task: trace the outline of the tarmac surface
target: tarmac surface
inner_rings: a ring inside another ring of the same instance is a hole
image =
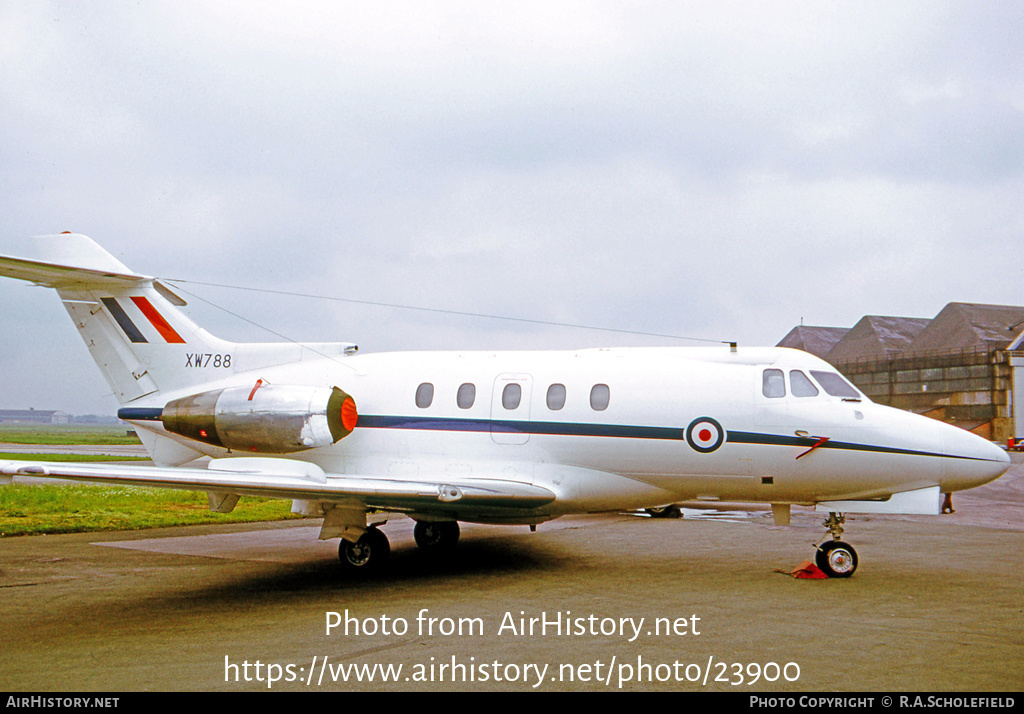
[[[319,542],[317,520],[0,539],[0,629],[3,639],[0,691],[493,691],[524,691],[937,692],[1020,692],[1024,686],[1024,466],[1016,454],[1014,467],[998,482],[954,497],[955,514],[942,516],[848,516],[845,539],[858,549],[861,567],[847,580],[798,580],[786,574],[813,556],[813,544],[823,539],[822,514],[795,508],[791,527],[775,527],[766,510],[688,511],[683,519],[667,520],[624,514],[564,518],[537,528],[464,525],[459,549],[448,560],[430,560],[415,548],[410,520],[400,517],[383,526],[392,543],[392,560],[381,573],[368,577],[347,576],[336,561],[337,541]]]

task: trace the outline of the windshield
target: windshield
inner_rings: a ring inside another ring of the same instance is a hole
[[[837,373],[812,370],[810,373],[822,388],[831,396],[857,399],[861,399],[862,395],[842,377]]]

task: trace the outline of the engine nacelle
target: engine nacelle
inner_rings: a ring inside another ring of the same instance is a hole
[[[214,446],[260,453],[289,453],[331,445],[350,434],[356,425],[358,415],[353,398],[340,389],[267,384],[260,380],[252,387],[234,387],[200,393],[171,401],[162,410],[161,421],[167,431]]]

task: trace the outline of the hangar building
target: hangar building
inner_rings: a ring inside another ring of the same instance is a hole
[[[953,423],[997,442],[1024,441],[1024,307],[962,303],[950,303],[932,319],[866,315],[851,328],[796,326],[777,346],[807,350],[834,365],[872,400]]]
[[[68,424],[70,421],[70,415],[61,411],[28,409],[30,410],[0,410],[0,423],[39,424]]]

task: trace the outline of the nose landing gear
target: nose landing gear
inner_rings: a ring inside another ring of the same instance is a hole
[[[849,578],[857,568],[858,562],[857,554],[853,547],[839,539],[844,531],[845,515],[841,513],[830,512],[829,516],[822,524],[828,529],[833,540],[825,542],[818,546],[815,556],[815,562],[818,567],[831,578]]]

